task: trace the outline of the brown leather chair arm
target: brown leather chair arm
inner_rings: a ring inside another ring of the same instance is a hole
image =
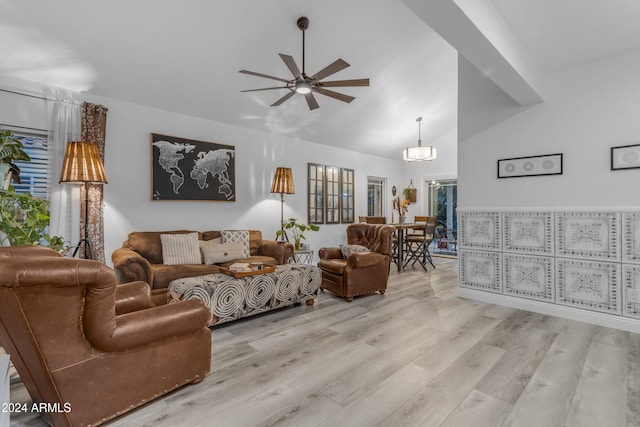
[[[127,350],[131,348],[153,343],[163,339],[188,334],[205,328],[211,315],[209,308],[200,300],[194,299],[137,311],[116,316],[116,326],[111,337],[103,343],[92,343],[94,347],[107,352]]]
[[[276,259],[278,264],[286,264],[291,257],[292,257],[294,252],[294,248],[292,244],[288,242],[282,243],[277,242],[273,240],[266,240],[264,238],[258,252],[259,255],[272,257]]]
[[[318,254],[320,259],[342,259],[343,257],[342,251],[341,251],[339,247],[327,247],[323,248],[320,248],[319,252]]]
[[[152,300],[150,287],[147,283],[139,281],[118,285],[116,288],[116,299],[115,303],[116,311],[116,315],[124,314],[135,311],[154,307],[155,305]]]
[[[383,262],[385,258],[389,256],[378,253],[372,252],[367,253],[357,253],[351,254],[347,260],[347,266],[356,269],[361,268],[365,268],[377,265]]]
[[[114,267],[119,273],[119,279],[121,283],[125,283],[135,281],[142,281],[147,283],[151,286],[153,286],[153,273],[149,261],[136,252],[128,248],[117,248],[112,255],[112,259]]]

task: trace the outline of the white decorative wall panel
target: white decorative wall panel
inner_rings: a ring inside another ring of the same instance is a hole
[[[459,218],[459,234],[460,248],[468,248],[492,250],[501,250],[501,228],[500,213],[496,212],[462,212]]]
[[[612,261],[620,259],[618,243],[619,214],[603,212],[565,212],[556,214],[557,239],[557,247],[556,256],[599,259]]]
[[[460,270],[460,287],[503,294],[507,296],[554,305],[582,309],[585,316],[600,316],[604,313],[624,324],[638,321],[640,326],[640,210],[561,211],[557,210],[495,211],[461,210],[459,214]]]
[[[624,242],[623,253],[623,262],[640,262],[640,213],[623,213],[622,216]]]
[[[627,265],[623,265],[623,316],[640,319],[640,265]]]
[[[557,293],[556,302],[560,304],[578,307],[613,314],[621,314],[620,291],[620,264],[614,263],[576,260],[558,258],[556,262]]]
[[[552,257],[532,256],[528,255],[508,254],[503,254],[503,292],[505,294],[543,301],[553,302],[555,298],[554,285],[554,265]]]
[[[549,255],[553,255],[554,251],[554,244],[553,215],[549,212],[507,212],[503,214],[503,229],[504,237],[503,250],[507,252],[523,252]]]
[[[494,252],[482,251],[462,250],[460,253],[460,286],[493,292],[502,293],[502,287],[500,278],[501,268],[500,262],[501,254]]]

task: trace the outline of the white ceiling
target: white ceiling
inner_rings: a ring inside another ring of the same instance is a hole
[[[36,0],[0,0],[0,74],[86,92],[176,112],[400,160],[402,147],[417,143],[416,117],[422,116],[422,139],[425,146],[456,130],[457,74],[457,52],[399,0],[252,0],[236,1],[188,0],[113,0],[109,1],[63,0],[44,2]],[[485,0],[485,8],[493,5],[531,60],[543,72],[550,72],[640,47],[640,1],[626,0]],[[340,57],[352,65],[326,80],[370,77],[371,87],[339,88],[335,90],[357,97],[350,105],[318,94],[319,110],[309,111],[303,98],[297,95],[279,107],[268,106],[287,92],[279,91],[240,93],[242,89],[276,86],[280,82],[237,73],[241,68],[289,79],[291,75],[277,53],[290,54],[301,66],[301,33],[295,22],[302,15],[310,18],[310,27],[306,34],[306,70],[312,74]]]

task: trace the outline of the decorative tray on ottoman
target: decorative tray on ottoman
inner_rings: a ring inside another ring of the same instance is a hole
[[[231,276],[235,278],[239,278],[244,277],[257,275],[271,273],[275,271],[276,266],[268,266],[264,265],[262,269],[257,270],[245,271],[234,271],[227,267],[220,267],[220,271],[225,274]]]

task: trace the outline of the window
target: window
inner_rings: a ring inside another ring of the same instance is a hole
[[[46,134],[28,133],[12,131],[13,135],[17,137],[23,145],[24,149],[31,158],[31,162],[18,161],[14,163],[20,168],[21,184],[12,183],[18,193],[30,193],[35,197],[48,199],[50,186],[49,184],[50,174],[48,168],[48,143]]]
[[[354,222],[354,170],[311,163],[308,163],[308,223],[313,224],[326,224],[349,223]]]
[[[384,198],[386,183],[386,179],[377,177],[367,177],[367,216],[385,216],[383,207],[384,205]]]
[[[438,223],[448,229],[457,230],[457,218],[456,214],[457,206],[457,180],[435,180],[428,183],[428,190],[429,214],[437,217]]]

